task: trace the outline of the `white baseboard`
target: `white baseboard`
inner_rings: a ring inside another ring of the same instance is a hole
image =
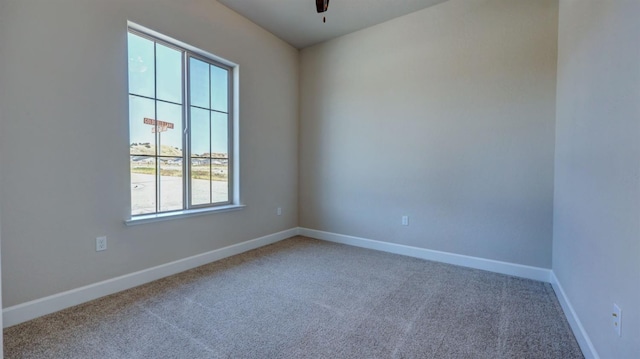
[[[42,298],[6,308],[2,311],[3,315],[3,324],[5,328],[76,305],[141,285],[159,279],[228,257],[277,242],[298,235],[298,227],[211,251],[136,272]]]
[[[551,270],[542,268],[511,263],[457,254],[392,243],[339,234],[304,228],[299,228],[299,234],[303,236],[344,244],[398,254],[428,260],[478,269],[550,283],[550,278]]]
[[[599,359],[599,356],[580,320],[577,314],[573,308],[554,272],[551,272],[551,283],[558,299],[580,347],[586,359]]]

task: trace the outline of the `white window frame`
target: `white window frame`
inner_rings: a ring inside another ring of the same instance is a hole
[[[207,214],[219,212],[235,211],[246,207],[240,202],[239,168],[238,100],[239,66],[229,61],[134,23],[128,22],[127,32],[147,39],[182,52],[183,58],[183,149],[182,153],[183,169],[183,209],[170,211],[135,215],[130,214],[133,206],[129,205],[129,218],[124,221],[128,225],[132,225]],[[190,192],[191,186],[191,169],[190,128],[190,104],[189,61],[190,57],[225,69],[229,71],[228,110],[228,201],[198,205],[193,205]],[[128,124],[131,119],[127,116]],[[131,95],[127,89],[127,96]],[[156,159],[162,156],[155,155]]]

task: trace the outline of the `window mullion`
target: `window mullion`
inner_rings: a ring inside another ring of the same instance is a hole
[[[213,155],[212,150],[212,135],[211,137],[213,127],[212,124],[212,107],[213,107],[211,99],[212,97],[212,88],[211,84],[212,78],[211,64],[209,64],[209,76],[208,80],[209,90],[209,133],[209,161],[208,159],[209,165],[209,191],[210,199],[209,204],[213,203],[213,189],[212,166],[212,159]]]
[[[189,63],[188,51],[183,51],[183,92],[183,133],[182,137],[183,143],[183,201],[185,210],[191,208],[191,164],[190,157],[191,159],[190,136],[190,112]]]
[[[158,80],[157,71],[157,44],[158,43],[154,42],[154,108],[154,116],[155,122],[154,126],[155,130],[154,136],[155,144],[155,166],[156,174],[155,178],[156,184],[156,213],[161,212],[161,179],[159,155],[159,150],[160,142],[159,144],[158,121],[158,113],[157,90],[157,84]]]
[[[230,72],[228,72],[227,83],[227,112],[226,116],[227,132],[227,190],[228,194],[227,201],[229,201],[232,197],[234,189],[233,186],[234,181],[233,176],[233,161],[231,161],[233,144],[233,131],[234,129],[231,123],[232,119],[233,103],[233,89],[232,84],[233,78]]]

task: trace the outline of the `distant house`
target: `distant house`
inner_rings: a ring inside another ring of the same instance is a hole
[[[193,165],[205,165],[209,164],[210,159],[198,158],[193,158],[195,159],[191,159],[192,166]]]
[[[131,158],[131,162],[138,163],[146,164],[150,164],[154,163],[154,159],[146,156],[134,156]]]

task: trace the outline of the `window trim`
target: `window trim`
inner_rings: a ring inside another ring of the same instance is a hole
[[[125,222],[127,226],[187,217],[240,210],[246,207],[240,200],[239,161],[240,156],[238,127],[239,123],[239,107],[238,103],[239,83],[239,65],[195,47],[132,22],[127,21],[127,32],[142,37],[178,51],[182,52],[183,80],[182,100],[183,112],[183,184],[183,209],[170,211],[139,214],[133,215],[131,211],[132,206],[130,193],[129,215]],[[190,100],[190,81],[189,70],[191,57],[211,65],[219,67],[228,71],[229,77],[227,92],[227,144],[228,148],[227,161],[227,182],[228,200],[224,202],[209,203],[200,205],[193,205],[191,195],[191,147],[189,143],[190,139],[191,117],[189,113],[191,105]],[[127,88],[127,98],[131,95]]]
[[[217,213],[232,212],[242,210],[247,206],[243,204],[230,204],[228,205],[220,206],[176,211],[156,213],[154,214],[144,214],[133,216],[125,221],[126,226],[132,226],[141,224],[158,222],[176,219],[194,217]]]

